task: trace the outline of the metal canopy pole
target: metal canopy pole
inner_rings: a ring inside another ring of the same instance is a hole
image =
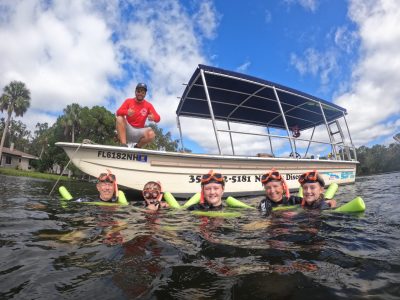
[[[271,153],[274,157],[275,155],[273,151],[272,141],[271,139],[269,126],[267,126],[267,129],[269,141],[270,145]]]
[[[200,72],[202,79],[207,100],[213,125],[214,132],[216,137],[217,144],[220,156],[222,153],[219,140],[218,131],[217,131],[215,119],[213,111],[207,85],[203,69],[200,69]]]
[[[319,105],[324,121],[330,141],[332,150],[333,149],[335,160],[337,160],[336,144],[335,146],[332,138],[330,129],[324,112],[323,109],[321,102],[318,102],[319,104]]]
[[[349,128],[347,122],[344,111],[343,113],[343,116],[347,130],[350,141],[354,154],[355,161],[356,159],[357,161],[357,154],[352,140]],[[350,159],[351,161],[351,156]]]
[[[309,141],[304,157],[305,159],[308,153],[308,151],[310,147],[313,137],[315,130],[316,127],[314,125],[313,129],[312,134]]]
[[[279,97],[276,90],[275,86],[273,86],[273,89],[275,96],[277,100],[278,105],[281,112],[282,118],[284,122],[285,128],[286,128],[289,140],[292,152],[294,157],[296,157],[296,152],[295,145],[293,145],[293,139],[290,135],[290,131],[289,130],[284,112],[282,107],[281,104]]]
[[[181,143],[182,151],[184,151],[185,147],[184,149],[183,139],[181,127],[180,122],[179,116],[177,116],[177,123],[179,131]]]
[[[231,144],[233,155],[235,155],[235,152],[233,142],[231,130],[229,121],[227,121],[227,122],[229,133]]]

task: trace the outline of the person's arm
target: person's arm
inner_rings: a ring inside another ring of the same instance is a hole
[[[151,103],[149,103],[149,118],[150,116],[149,120],[152,121],[156,122],[157,124],[160,120],[160,117],[158,113],[156,111]]]
[[[126,99],[117,111],[117,113],[116,111],[117,116],[126,116],[128,114],[129,104],[128,99]]]

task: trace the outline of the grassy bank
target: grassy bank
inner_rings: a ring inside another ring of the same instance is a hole
[[[43,173],[30,171],[25,171],[7,168],[0,168],[0,174],[14,176],[19,176],[37,178],[51,180],[57,180],[59,177],[59,175]],[[64,176],[60,177],[60,181],[66,181],[73,180]]]

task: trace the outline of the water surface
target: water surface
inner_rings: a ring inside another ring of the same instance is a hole
[[[342,204],[357,196],[362,196],[368,208],[364,214],[342,214],[307,212],[296,213],[280,212],[268,217],[261,217],[257,211],[244,210],[241,217],[229,219],[198,217],[183,211],[168,210],[157,214],[145,213],[136,206],[114,208],[79,205],[62,205],[58,198],[48,196],[55,182],[36,179],[0,175],[0,258],[0,299],[243,299],[400,299],[400,172],[382,175],[358,178],[356,184],[340,187],[336,197]],[[67,188],[76,196],[95,194],[94,183],[70,183]],[[260,197],[244,200],[255,205]]]

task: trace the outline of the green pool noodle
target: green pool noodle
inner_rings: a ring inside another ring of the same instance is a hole
[[[327,189],[324,194],[324,198],[327,199],[333,199],[334,196],[338,189],[338,184],[336,183],[331,183]]]
[[[79,202],[79,204],[89,205],[104,206],[123,206],[123,205],[117,202],[113,202],[99,201],[95,201],[91,202]]]
[[[277,206],[272,208],[272,211],[279,211],[286,210],[297,209],[301,207],[300,205],[280,205],[282,206]]]
[[[231,212],[213,211],[192,211],[192,214],[199,216],[213,217],[232,218],[238,217],[242,215],[238,212]]]
[[[60,186],[59,188],[59,192],[63,199],[68,200],[74,199],[73,198],[66,188],[64,186]]]
[[[188,201],[187,199],[187,202],[181,207],[186,208],[195,204],[199,203],[201,194],[199,193],[194,194]]]
[[[119,190],[118,193],[118,201],[117,201],[119,205],[129,205],[129,204],[123,191]]]
[[[298,197],[303,198],[303,190],[302,186],[300,186],[297,194]]]
[[[355,198],[349,202],[333,210],[335,212],[361,212],[365,211],[366,207],[364,202],[362,198],[361,197],[357,197]]]
[[[172,208],[178,208],[178,209],[182,207],[180,205],[177,201],[173,195],[169,192],[164,192],[164,194],[163,196],[165,200],[169,205]]]
[[[236,199],[231,196],[229,196],[226,200],[226,202],[229,207],[238,208],[244,208],[255,209],[255,208],[249,205],[248,205],[241,201]]]

